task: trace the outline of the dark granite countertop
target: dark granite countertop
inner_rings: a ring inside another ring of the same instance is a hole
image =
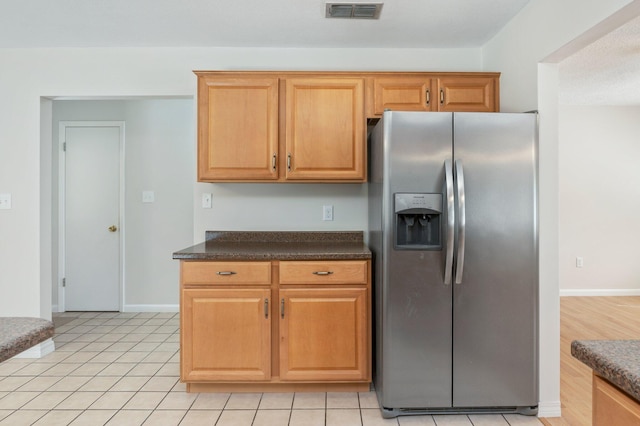
[[[371,252],[364,243],[362,231],[305,232],[289,231],[255,232],[227,231],[206,231],[204,242],[173,253],[173,258],[183,260],[338,260],[371,259]]]
[[[606,379],[640,402],[640,340],[580,340],[571,342],[571,352],[573,356],[594,370],[596,374]]]
[[[0,317],[0,362],[10,358],[54,336],[54,326],[53,322],[41,318],[25,317]]]

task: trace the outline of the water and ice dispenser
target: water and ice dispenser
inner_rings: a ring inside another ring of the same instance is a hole
[[[429,250],[442,250],[441,235],[441,223],[443,210],[442,194],[438,193],[395,193],[394,198],[395,236],[394,246],[398,249]]]

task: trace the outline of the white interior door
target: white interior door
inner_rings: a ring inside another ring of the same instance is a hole
[[[66,144],[64,155],[64,311],[120,311],[121,243],[120,216],[121,208],[121,149],[122,125],[80,125],[66,124],[62,130]]]

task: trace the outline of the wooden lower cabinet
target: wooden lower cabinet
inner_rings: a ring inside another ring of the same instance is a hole
[[[330,380],[337,381],[366,380],[368,376],[368,345],[369,340],[363,331],[367,330],[367,288],[326,288],[324,289],[280,289],[281,312],[280,321],[280,379],[285,380]]]
[[[371,379],[371,327],[370,260],[330,261],[237,262],[181,261],[181,322],[180,361],[181,381],[187,383],[187,392],[222,391],[239,391],[368,390]]]
[[[200,381],[223,380],[234,381],[257,380],[269,380],[271,376],[271,325],[269,311],[270,289],[184,289],[182,293],[181,352],[181,377],[183,381]]]
[[[609,426],[613,425],[636,426],[640,426],[640,403],[604,379],[594,374],[593,377],[593,392],[592,396],[593,400],[592,414],[593,426]]]

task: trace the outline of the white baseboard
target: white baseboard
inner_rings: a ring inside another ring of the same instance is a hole
[[[179,305],[177,304],[155,305],[141,304],[139,305],[124,305],[122,312],[179,312]],[[56,313],[60,312],[57,305],[52,305],[52,312]]]
[[[640,289],[560,289],[559,293],[561,297],[566,296],[640,296]]]
[[[123,312],[179,312],[179,304],[172,305],[174,304],[158,305],[141,304],[137,305],[123,305]]]
[[[14,356],[14,358],[41,358],[55,351],[55,344],[51,338],[41,343],[26,350]]]
[[[561,417],[561,404],[560,400],[555,402],[539,402],[538,409],[538,417],[542,418],[543,417]]]

